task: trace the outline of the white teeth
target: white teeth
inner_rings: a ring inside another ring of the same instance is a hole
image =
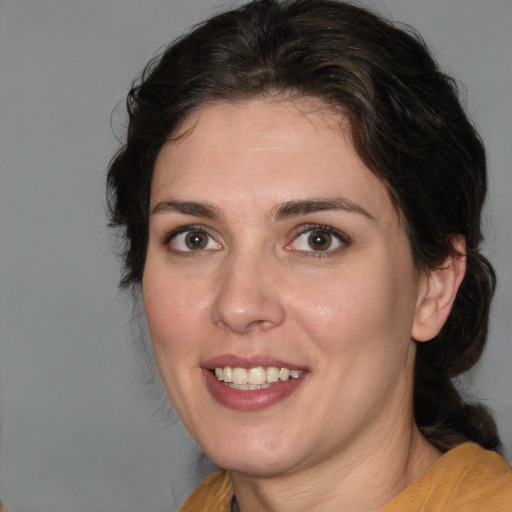
[[[268,367],[266,371],[266,381],[269,383],[273,383],[278,381],[279,379],[279,369],[276,367]]]
[[[245,390],[255,390],[270,387],[270,385],[279,381],[286,381],[300,377],[304,372],[304,370],[291,370],[287,368],[269,367],[254,367],[249,369],[238,367],[217,367],[214,372],[218,380],[223,382],[231,388]]]
[[[261,367],[257,367],[255,368],[251,368],[248,372],[248,384],[256,385],[260,385],[264,383],[266,379],[266,373],[265,368]]]
[[[279,372],[279,379],[283,381],[287,381],[289,377],[290,373],[290,370],[286,368],[281,368]]]
[[[232,368],[230,367],[224,367],[223,372],[223,378],[222,380],[227,383],[229,383],[233,382]]]
[[[233,384],[244,385],[248,383],[247,379],[248,375],[247,369],[243,368],[235,367],[237,368],[233,368],[232,374],[233,376]]]

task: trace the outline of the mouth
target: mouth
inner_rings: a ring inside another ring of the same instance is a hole
[[[215,367],[212,371],[218,380],[231,389],[242,390],[253,390],[266,389],[280,382],[285,382],[291,379],[298,379],[304,372],[304,370],[291,369],[284,367],[280,367],[273,366],[265,367],[259,366],[250,368],[223,366],[225,367]]]
[[[201,364],[205,383],[208,390],[216,402],[228,408],[246,412],[262,410],[288,398],[304,385],[311,373],[310,369],[265,356],[245,357],[239,357],[231,355],[222,355]]]

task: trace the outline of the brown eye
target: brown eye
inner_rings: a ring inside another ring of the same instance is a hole
[[[326,251],[331,247],[332,243],[332,235],[325,231],[316,230],[311,232],[308,238],[308,243],[311,248],[315,251]]]
[[[192,231],[187,233],[185,237],[185,243],[189,250],[193,250],[204,249],[208,244],[209,238],[207,234],[203,232],[199,231]]]
[[[333,253],[342,248],[349,245],[350,241],[349,237],[342,232],[329,226],[312,226],[311,228],[305,229],[292,240],[286,247],[286,249],[302,253],[311,253],[309,254],[319,253],[317,255]]]
[[[170,234],[165,241],[165,245],[169,245],[169,247],[173,252],[178,254],[182,253],[186,253],[206,251],[216,251],[221,249],[222,245],[217,242],[209,233],[201,229],[185,229]]]

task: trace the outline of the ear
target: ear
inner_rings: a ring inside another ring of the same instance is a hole
[[[415,340],[420,342],[432,340],[438,334],[448,318],[466,270],[466,249],[464,236],[458,235],[453,238],[452,243],[453,251],[440,267],[430,270],[423,276],[418,297],[415,315],[411,337]]]

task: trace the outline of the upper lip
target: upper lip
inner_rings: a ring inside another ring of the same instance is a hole
[[[200,365],[204,368],[212,370],[218,367],[238,367],[242,368],[269,367],[287,368],[291,370],[302,370],[306,369],[304,365],[296,364],[278,359],[268,355],[263,355],[243,356],[231,354],[221,354],[205,361]]]

